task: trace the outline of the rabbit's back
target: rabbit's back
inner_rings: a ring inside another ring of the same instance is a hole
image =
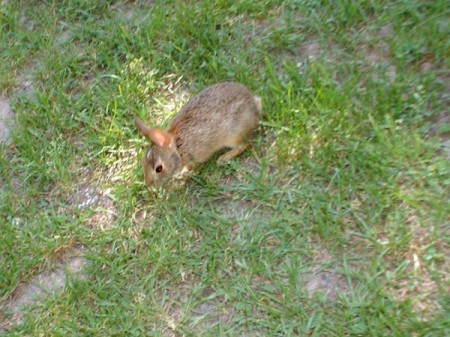
[[[231,82],[224,82],[207,88],[192,98],[181,109],[169,126],[167,131],[175,137],[178,150],[182,159],[185,164],[205,162],[216,152],[225,147],[233,147],[238,144],[250,141],[261,117],[261,107],[259,98],[255,97],[246,87],[240,84]]]

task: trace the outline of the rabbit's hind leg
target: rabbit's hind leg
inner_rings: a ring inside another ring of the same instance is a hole
[[[248,146],[248,144],[246,144],[242,143],[244,144],[239,144],[234,147],[219,157],[217,161],[217,164],[220,166],[224,165],[232,159],[240,154],[245,151]]]

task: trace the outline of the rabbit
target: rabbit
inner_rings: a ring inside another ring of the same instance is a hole
[[[208,87],[189,100],[181,109],[169,125],[166,131],[146,126],[140,119],[136,118],[135,125],[140,133],[152,143],[142,160],[145,184],[149,187],[158,187],[163,185],[174,176],[182,176],[195,166],[208,160],[217,152],[225,148],[230,149],[218,158],[217,164],[222,165],[241,153],[247,148],[254,135],[262,116],[262,106],[261,99],[250,92],[244,85],[233,82],[224,82]]]

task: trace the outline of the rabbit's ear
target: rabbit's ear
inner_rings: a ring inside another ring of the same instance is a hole
[[[172,141],[172,136],[169,134],[159,129],[152,129],[146,126],[140,119],[136,118],[135,120],[135,124],[140,133],[153,143],[161,147],[166,147],[171,145]]]
[[[161,147],[168,147],[171,145],[172,137],[167,133],[159,129],[150,129],[149,134],[149,138],[151,142]]]

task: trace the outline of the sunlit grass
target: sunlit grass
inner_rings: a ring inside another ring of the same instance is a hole
[[[381,336],[435,336],[448,334],[448,267],[449,163],[438,137],[430,137],[429,131],[445,107],[443,100],[448,62],[448,23],[444,18],[446,2],[314,1],[157,2],[95,2],[78,0],[35,3],[4,2],[0,10],[0,55],[0,86],[16,114],[11,145],[0,146],[0,265],[0,300],[3,305],[16,296],[15,289],[43,271],[51,270],[69,247],[82,246],[86,261],[85,279],[70,278],[63,292],[53,293],[30,308],[23,308],[24,321],[19,325],[6,307],[1,309],[0,324],[11,318],[6,335],[55,335],[244,336],[248,335]],[[242,82],[263,99],[264,116],[252,148],[225,167],[217,167],[214,161],[204,164],[184,183],[164,191],[148,191],[144,186],[139,159],[147,142],[137,134],[132,121],[137,115],[151,125],[165,127],[187,99],[210,84],[227,80]],[[315,280],[322,278],[329,283],[334,297],[325,294],[331,289],[321,284],[322,292],[311,294]],[[24,91],[23,77],[32,79],[32,93]],[[440,123],[444,137],[449,124]]]

